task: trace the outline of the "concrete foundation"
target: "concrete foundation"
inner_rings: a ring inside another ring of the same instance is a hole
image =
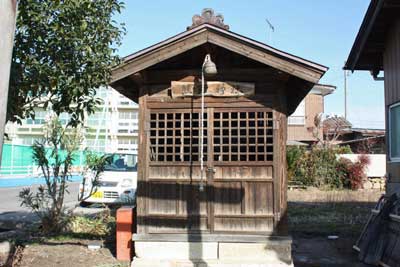
[[[227,242],[224,238],[221,240],[194,242],[188,241],[134,241],[135,252],[135,256],[132,263],[132,267],[208,267],[253,267],[258,267],[293,266],[291,254],[291,238],[281,238],[274,240],[254,240],[250,242],[242,241],[244,242]]]

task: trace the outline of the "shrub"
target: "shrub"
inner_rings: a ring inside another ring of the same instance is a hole
[[[351,188],[351,184],[348,178],[348,174],[351,167],[353,163],[349,159],[345,158],[339,158],[338,160],[337,167],[337,171],[338,175],[340,175],[342,182],[343,187],[346,188],[350,189]]]
[[[359,178],[360,175],[357,172],[363,173],[365,167],[363,164],[359,164],[353,167],[352,163],[343,159],[338,159],[338,154],[351,153],[350,148],[346,146],[342,147],[332,146],[323,146],[313,145],[310,150],[307,150],[303,147],[288,147],[287,152],[288,178],[290,182],[307,186],[335,188],[357,188],[357,183],[361,183],[364,178]],[[365,163],[365,158],[361,161]],[[361,181],[356,180],[361,179]]]
[[[105,211],[101,213],[91,217],[85,216],[74,216],[72,217],[68,226],[70,232],[77,234],[85,234],[97,237],[101,237],[106,236],[112,232],[115,222],[115,217],[111,216],[110,210],[106,209]]]
[[[343,166],[343,171],[345,175],[345,179],[344,184],[346,184],[346,187],[350,188],[353,190],[361,189],[363,185],[363,181],[368,178],[367,177],[365,171],[366,171],[366,167],[370,164],[370,159],[367,155],[363,154],[358,157],[358,158],[356,162],[354,162],[354,163],[347,159],[341,159],[340,161]]]
[[[336,148],[333,148],[336,150],[337,154],[353,154],[353,152],[350,147],[351,146],[348,145],[344,146],[340,146]]]
[[[305,151],[306,151],[304,147],[296,146],[288,146],[287,151],[287,170],[288,180],[291,181],[295,178],[296,174],[297,169],[298,170],[301,159],[304,155]]]
[[[338,161],[337,158],[337,148],[318,146],[315,145],[308,151],[303,148],[288,148],[288,177],[294,182],[307,186],[338,188],[343,188],[341,173],[338,173],[337,168]]]
[[[33,146],[33,158],[42,171],[45,181],[45,185],[40,185],[36,193],[29,188],[24,188],[19,194],[21,205],[29,208],[40,218],[42,231],[49,234],[57,234],[65,230],[71,218],[71,214],[67,212],[64,203],[65,193],[68,192],[68,183],[71,177],[71,170],[72,164],[80,145],[82,139],[79,128],[70,129],[62,126],[57,117],[51,117],[44,127],[45,136],[42,142],[36,142]],[[101,160],[92,161],[86,166],[94,172],[94,177],[98,177],[103,170],[106,158],[101,156]]]

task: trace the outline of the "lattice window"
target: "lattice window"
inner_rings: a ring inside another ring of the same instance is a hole
[[[195,162],[200,161],[200,112],[152,112],[150,115],[150,157],[151,161],[162,162]],[[207,161],[207,113],[204,113],[204,161]]]
[[[214,128],[214,135],[213,139],[214,143],[214,161],[221,161],[225,162],[234,161],[273,161],[273,116],[272,112],[256,112],[252,111],[246,112],[225,112],[214,112],[214,120],[213,124]]]

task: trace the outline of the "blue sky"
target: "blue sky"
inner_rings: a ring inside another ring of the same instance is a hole
[[[230,25],[230,30],[273,46],[282,50],[324,65],[331,68],[323,78],[320,82],[337,86],[336,92],[325,98],[325,114],[333,114],[344,115],[343,67],[370,1],[366,0],[337,0],[333,1],[311,0],[263,0],[252,1],[212,0],[191,1],[187,0],[151,1],[140,1],[126,0],[126,7],[116,19],[126,24],[127,32],[119,51],[120,56],[124,56],[151,45],[183,31],[191,24],[192,15],[200,13],[203,8],[208,7],[224,15],[225,23]],[[383,82],[374,81],[368,72],[356,72],[348,75],[348,118],[355,127],[384,128],[384,97]],[[275,26],[275,32],[271,33],[267,27],[266,18]]]

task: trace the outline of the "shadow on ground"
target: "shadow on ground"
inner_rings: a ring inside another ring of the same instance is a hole
[[[290,233],[293,237],[292,254],[294,261],[295,267],[316,266],[366,266],[358,261],[357,254],[352,248],[369,217],[371,209],[375,206],[374,202],[355,201],[347,202],[329,202],[289,201],[288,206],[288,213],[289,229]],[[331,235],[335,235],[339,237],[334,240],[327,239]]]

